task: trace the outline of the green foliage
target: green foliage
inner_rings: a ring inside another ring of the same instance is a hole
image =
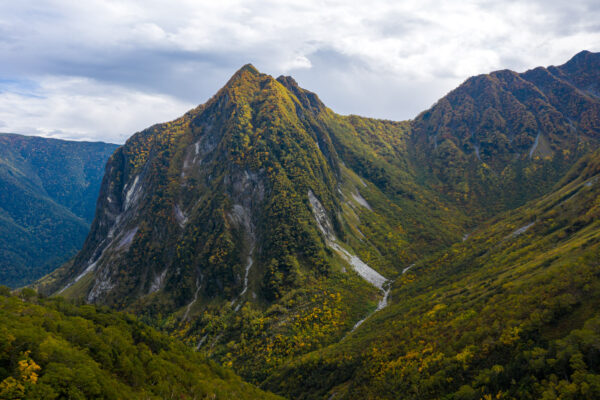
[[[61,265],[81,247],[94,215],[97,197],[104,170],[104,164],[117,145],[101,143],[74,142],[8,134],[0,134],[0,283],[15,287],[30,283]]]
[[[83,399],[132,399],[136,398],[227,399],[233,398],[252,399],[277,398],[244,383],[229,370],[219,367],[181,344],[140,323],[133,317],[90,306],[75,306],[60,299],[41,299],[24,290],[20,297],[0,294],[0,399],[56,399],[60,398]]]
[[[574,83],[579,72],[568,79],[546,76],[501,72],[473,78],[412,122],[396,122],[337,115],[288,77],[272,78],[246,65],[211,100],[178,119],[137,133],[111,157],[101,192],[98,217],[80,254],[38,285],[49,294],[71,285],[61,294],[136,312],[145,321],[168,331],[218,361],[233,367],[245,378],[293,398],[395,398],[399,393],[411,398],[520,398],[548,396],[547,389],[582,394],[585,389],[573,386],[572,370],[556,371],[552,360],[542,364],[543,374],[523,368],[528,352],[538,348],[555,357],[551,347],[595,317],[596,291],[597,227],[596,185],[582,179],[595,179],[597,164],[592,156],[577,162],[594,147],[596,99],[571,89],[574,84],[584,92],[590,83]],[[374,314],[354,332],[352,326],[375,310],[382,293],[360,278],[332,248],[333,235],[339,244],[390,279],[395,279],[388,307]],[[570,352],[569,363],[595,376],[596,367]],[[316,221],[309,191],[322,205],[325,215]],[[498,214],[522,205],[537,197],[539,201],[507,214]],[[463,244],[459,238],[479,224],[477,231]],[[561,91],[569,91],[567,104],[558,98]],[[585,384],[591,387],[595,378],[586,375]],[[405,274],[401,271],[416,261],[417,265]]]
[[[508,214],[501,215],[480,228],[467,240],[423,261],[396,281],[391,296],[394,303],[367,321],[355,332],[339,343],[296,359],[269,378],[263,386],[294,398],[320,398],[336,394],[336,398],[395,398],[399,392],[408,398],[532,398],[597,398],[600,366],[597,344],[600,339],[598,305],[600,301],[600,157],[597,151],[575,166],[565,185],[555,192]]]

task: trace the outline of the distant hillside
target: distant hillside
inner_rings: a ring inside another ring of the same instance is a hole
[[[207,360],[184,345],[137,321],[134,317],[88,306],[77,307],[60,299],[45,300],[36,297],[32,289],[26,289],[18,295],[10,296],[6,287],[0,287],[0,399],[7,399],[248,399],[277,399],[278,397],[264,392],[243,382],[234,373]]]
[[[24,285],[46,274],[69,259],[81,246],[92,221],[106,161],[118,146],[113,144],[67,141],[0,133],[0,283],[15,287]]]
[[[498,212],[517,207],[534,198],[547,193],[566,171],[584,154],[600,145],[600,54],[582,51],[562,66],[540,67],[521,73],[503,70],[472,77],[440,100],[430,109],[420,114],[413,122],[411,151],[415,156],[415,165],[421,179],[437,190],[447,195],[452,202],[476,215],[491,216]]]

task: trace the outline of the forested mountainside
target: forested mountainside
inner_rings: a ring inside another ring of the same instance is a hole
[[[405,146],[410,124],[339,116],[325,107],[317,96],[298,87],[290,77],[275,79],[245,65],[211,100],[179,119],[136,134],[110,158],[100,194],[96,219],[83,249],[69,264],[52,274],[39,285],[41,291],[122,308],[144,315],[148,320],[181,335],[195,346],[210,348],[221,362],[245,362],[244,370],[258,381],[289,358],[340,339],[347,331],[379,305],[391,279],[399,273],[397,262],[408,265],[417,258],[416,250],[443,248],[462,236],[466,219],[456,208],[445,206],[439,195],[415,183]],[[246,336],[247,347],[230,352],[225,344],[238,341]],[[248,336],[246,324],[264,326]],[[320,315],[324,304],[329,308],[327,318]],[[249,353],[260,354],[262,359],[248,358]]]
[[[449,196],[453,203],[488,217],[497,212],[513,208],[547,192],[579,157],[600,144],[600,54],[583,51],[562,66],[545,68],[541,67],[522,73],[504,70],[471,78],[440,100],[430,109],[420,114],[413,123],[412,136],[414,146],[413,151],[418,160],[416,169],[429,184]]]
[[[94,215],[97,197],[104,172],[106,160],[118,146],[114,144],[78,142],[32,137],[10,134],[0,134],[0,283],[14,287],[23,286],[43,276],[63,264],[79,250],[87,234]]]
[[[390,305],[365,322],[361,327],[338,343],[294,360],[269,378],[264,386],[295,399],[312,398],[354,399],[358,398],[459,399],[597,399],[600,394],[600,150],[579,161],[562,180],[555,191],[516,210],[503,214],[480,226],[469,237],[437,255],[423,259],[394,282],[390,296]]]
[[[70,262],[35,284],[41,292],[131,311],[233,369],[243,377],[290,398],[370,398],[414,398],[451,396],[462,388],[475,396],[507,393],[507,386],[480,385],[475,377],[497,365],[507,370],[510,365],[496,358],[497,333],[525,322],[488,303],[500,284],[485,273],[499,266],[482,256],[495,253],[505,268],[517,268],[526,252],[502,246],[530,238],[536,225],[518,225],[530,209],[543,214],[540,204],[578,184],[594,194],[595,186],[576,180],[597,157],[598,138],[597,111],[598,54],[583,52],[564,65],[517,74],[508,71],[472,78],[413,121],[397,122],[338,115],[289,77],[271,78],[248,65],[239,70],[213,98],[175,121],[156,125],[133,136],[108,159],[93,225],[82,250]],[[458,344],[471,347],[462,374],[454,377],[439,364],[455,357]],[[462,309],[471,317],[456,322],[457,332],[434,320],[436,315],[455,316]],[[450,285],[474,285],[472,289],[443,303],[438,301]],[[428,374],[384,376],[387,361],[394,374],[401,368],[431,369]],[[592,194],[574,208],[571,214],[595,212]],[[526,274],[521,283],[543,291],[549,288]],[[550,386],[523,385],[523,393],[543,393]],[[478,328],[485,310],[498,321]],[[561,239],[567,243],[580,231],[564,228]],[[435,358],[412,364],[413,351]],[[577,247],[561,254],[561,258],[587,254]],[[532,343],[552,351],[541,335]],[[554,371],[538,378],[551,383]],[[552,77],[537,81],[536,71]],[[486,339],[488,334],[491,348],[479,348]],[[467,338],[453,342],[463,329]],[[463,245],[460,239],[477,229]],[[502,234],[512,240],[493,241]]]
[[[12,295],[6,287],[0,287],[0,399],[168,399],[274,399],[279,398],[242,382],[233,372],[217,365],[180,343],[138,321],[132,316],[88,305],[76,306],[61,299],[40,299],[30,288]]]

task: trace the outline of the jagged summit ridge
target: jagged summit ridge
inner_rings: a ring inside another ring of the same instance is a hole
[[[412,155],[395,153],[392,157],[375,148],[369,161],[354,153],[356,144],[346,145],[368,131],[359,117],[340,118],[327,109],[315,94],[300,88],[292,77],[281,76],[276,79],[260,72],[250,63],[239,69],[221,90],[207,102],[174,121],[157,125],[136,134],[110,159],[97,212],[97,219],[84,246],[64,278],[72,284],[92,272],[98,277],[87,291],[87,300],[112,302],[110,293],[117,291],[123,280],[116,275],[117,265],[131,261],[137,245],[154,246],[167,238],[171,245],[157,257],[145,263],[144,272],[132,274],[133,300],[164,290],[178,292],[170,307],[179,308],[199,290],[195,282],[201,282],[208,296],[218,293],[231,300],[258,279],[251,296],[278,297],[280,283],[265,277],[282,269],[290,273],[290,264],[321,263],[326,246],[311,216],[307,192],[312,191],[321,200],[340,236],[344,237],[343,197],[339,190],[348,179],[344,174],[347,161],[355,172],[372,181],[377,189],[400,198],[417,199],[411,192],[431,189],[406,184],[417,176],[410,169],[412,163],[429,165],[423,169],[449,186],[453,196],[466,196],[463,182],[455,186],[454,169],[436,170],[436,164],[426,160],[451,159],[467,172],[467,163],[474,163],[492,178],[517,160],[525,165],[529,160],[550,158],[565,149],[575,151],[578,145],[570,140],[575,132],[579,139],[597,135],[598,128],[593,118],[574,120],[576,114],[596,114],[599,105],[593,99],[582,102],[582,89],[555,77],[558,70],[565,75],[583,60],[595,59],[595,53],[583,52],[561,67],[529,71],[521,74],[506,70],[471,78],[413,121],[410,140],[401,145],[414,150]],[[556,101],[554,93],[566,86],[578,102],[576,111]],[[318,244],[308,257],[297,242],[299,232],[303,232],[302,240]],[[198,239],[206,232],[198,232],[198,227],[207,224],[219,240]],[[289,210],[277,210],[281,201],[292,201],[295,214],[289,216]],[[274,221],[299,228],[298,232],[279,229]],[[243,210],[248,218],[236,218],[234,210]],[[384,167],[374,171],[371,166],[376,159]],[[257,268],[246,268],[250,254]],[[268,259],[277,260],[271,270],[267,272]],[[286,244],[281,252],[274,243],[279,240]],[[402,179],[388,175],[395,167]],[[478,184],[478,179],[466,177],[468,184]],[[288,265],[279,265],[280,259],[290,257]],[[147,257],[140,249],[135,257],[143,259]],[[446,188],[433,185],[433,189],[445,192]],[[402,126],[388,123],[392,130]],[[215,262],[220,268],[207,267]],[[252,271],[263,276],[253,278]]]

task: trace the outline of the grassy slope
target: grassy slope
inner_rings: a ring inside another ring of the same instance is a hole
[[[392,295],[393,304],[374,316],[344,341],[291,363],[279,374],[274,375],[264,386],[296,398],[321,398],[336,394],[336,398],[479,398],[485,395],[502,398],[596,398],[600,394],[598,352],[600,337],[598,306],[600,302],[600,154],[596,153],[576,165],[555,192],[479,227],[471,237],[437,256],[421,262],[395,283]],[[514,232],[532,223],[521,235]]]

